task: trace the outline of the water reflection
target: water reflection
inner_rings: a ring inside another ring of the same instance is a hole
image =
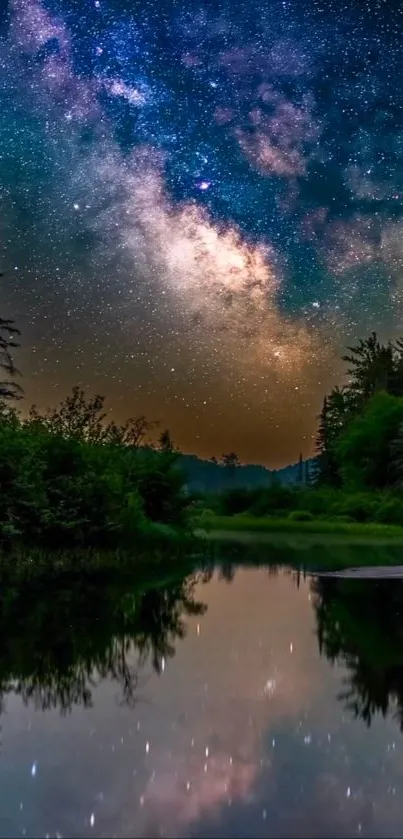
[[[212,837],[388,836],[401,834],[402,806],[397,792],[403,782],[403,743],[393,715],[401,713],[401,675],[403,635],[399,617],[403,595],[403,583],[306,578],[303,572],[281,566],[285,546],[276,549],[221,546],[211,567],[166,583],[133,580],[54,582],[49,586],[8,587],[0,600],[0,692],[5,708],[0,783],[3,794],[0,815],[0,835],[54,835]],[[298,567],[302,551],[287,547],[288,560]],[[307,555],[314,564],[323,548],[315,547]]]
[[[64,713],[81,704],[87,708],[92,705],[94,688],[100,680],[110,678],[121,686],[121,702],[133,706],[138,699],[139,672],[149,660],[156,672],[160,673],[165,661],[174,656],[176,641],[185,637],[187,616],[203,615],[207,606],[195,598],[195,586],[206,576],[199,573],[165,587],[142,591],[126,580],[102,586],[96,577],[72,584],[54,581],[46,586],[25,586],[4,590],[0,601],[0,706],[9,692],[21,696],[25,704],[33,703],[35,708],[43,710],[57,707]]]
[[[315,594],[314,605],[317,622],[317,630],[320,649],[332,663],[336,661],[345,665],[349,674],[345,678],[345,688],[338,697],[356,717],[361,717],[369,727],[377,711],[385,716],[390,711],[395,715],[403,732],[403,583],[395,580],[382,580],[378,581],[319,578],[311,585]]]

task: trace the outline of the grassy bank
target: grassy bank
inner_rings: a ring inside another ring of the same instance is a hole
[[[232,518],[231,523],[242,521],[235,527],[219,528],[220,516],[209,522],[211,529],[198,531],[200,536],[210,548],[211,557],[222,563],[235,566],[239,565],[288,567],[302,574],[345,570],[355,568],[379,568],[403,567],[403,529],[392,526],[355,525],[327,522],[296,522],[269,520],[270,529],[246,529],[247,517]],[[318,524],[318,533],[311,529]]]
[[[239,532],[287,535],[313,534],[318,535],[347,537],[349,539],[391,540],[403,542],[403,527],[395,525],[388,525],[372,523],[361,524],[357,523],[337,522],[323,520],[303,521],[297,521],[288,519],[260,518],[244,515],[236,516],[203,516],[200,520],[198,525],[201,531]]]

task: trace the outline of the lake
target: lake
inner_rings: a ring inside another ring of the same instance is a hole
[[[110,584],[53,582],[47,592],[40,586],[3,592],[0,607],[0,750],[0,836],[195,837],[401,836],[403,831],[403,581],[305,578],[286,567],[245,567],[227,562],[209,571],[199,572],[164,586],[140,591],[126,582]]]

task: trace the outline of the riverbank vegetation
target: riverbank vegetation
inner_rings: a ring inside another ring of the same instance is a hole
[[[160,538],[186,531],[189,500],[184,490],[184,476],[176,465],[176,454],[168,433],[164,432],[155,446],[147,445],[146,437],[151,425],[143,416],[121,425],[106,420],[102,397],[87,398],[82,390],[76,388],[58,407],[41,414],[35,407],[25,420],[15,407],[11,407],[3,401],[0,408],[0,525],[3,540],[22,540],[27,543],[69,547],[101,545],[105,548],[156,536]]]
[[[250,490],[237,487],[216,495],[211,494],[198,501],[201,518],[209,527],[292,532],[296,531],[354,533],[358,524],[373,528],[389,526],[383,530],[384,535],[397,536],[403,523],[403,340],[382,344],[373,332],[367,339],[350,348],[343,358],[348,364],[346,385],[334,388],[324,401],[319,420],[316,457],[308,470],[301,469],[300,479],[296,484],[287,486],[274,483],[270,487]]]
[[[219,532],[230,531],[240,532],[245,531],[252,533],[301,535],[306,534],[340,536],[352,538],[359,538],[368,540],[375,539],[397,539],[403,546],[403,527],[396,525],[388,525],[372,523],[364,524],[358,524],[354,522],[337,522],[329,520],[320,520],[304,521],[266,517],[256,518],[247,515],[233,516],[214,516],[208,515],[202,517],[200,521],[200,530],[206,532],[215,531]]]
[[[18,332],[12,321],[0,320],[0,368],[7,377],[0,385],[0,540],[3,548],[19,542],[31,546],[74,548],[79,547],[108,548],[176,538],[189,534],[188,499],[185,489],[185,477],[177,464],[177,454],[167,430],[162,432],[154,444],[149,443],[149,436],[157,424],[139,416],[122,424],[109,419],[101,396],[88,397],[78,386],[58,407],[41,412],[33,406],[25,418],[18,409],[18,401],[23,395],[12,356],[13,349],[18,346]]]
[[[355,536],[365,527],[366,536],[403,538],[403,340],[382,345],[374,333],[347,351],[347,384],[333,389],[325,399],[319,420],[317,455],[295,484],[283,486],[274,479],[271,486],[250,489],[237,486],[236,475],[240,463],[235,452],[227,456],[223,468],[229,473],[226,492],[192,495],[186,487],[187,477],[178,465],[179,456],[166,430],[155,441],[156,424],[141,415],[122,424],[108,418],[102,396],[88,396],[78,387],[57,407],[40,412],[34,405],[26,417],[17,409],[22,393],[10,353],[17,344],[18,333],[11,321],[0,321],[0,368],[7,373],[7,380],[0,383],[0,534],[2,546],[18,543],[47,547],[112,549],[150,541],[189,537],[193,528],[294,533],[334,533]]]

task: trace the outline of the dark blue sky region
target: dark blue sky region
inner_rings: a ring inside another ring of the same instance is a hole
[[[15,317],[23,333],[20,357],[28,401],[55,403],[76,383],[105,394],[119,419],[143,411],[169,426],[178,445],[206,456],[234,448],[244,460],[280,465],[314,450],[315,419],[325,392],[341,377],[338,356],[346,343],[376,327],[384,337],[400,332],[402,315],[403,199],[402,14],[396,4],[310,1],[152,2],[15,0],[2,6],[0,29],[0,239],[4,277],[0,293],[3,316]]]

